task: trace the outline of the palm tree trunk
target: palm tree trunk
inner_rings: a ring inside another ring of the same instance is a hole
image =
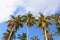
[[[29,28],[27,28],[27,40],[29,40]]]
[[[50,40],[50,38],[48,39]]]
[[[45,40],[48,40],[46,30],[46,28],[44,28],[44,30]]]
[[[28,40],[28,27],[27,29],[27,40]]]
[[[11,36],[13,32],[13,28],[14,29],[13,27],[10,31],[10,34],[7,40],[10,40]]]

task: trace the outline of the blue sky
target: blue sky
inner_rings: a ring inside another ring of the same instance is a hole
[[[0,28],[1,26],[0,31],[0,40],[3,40],[1,39],[3,34],[4,32],[5,34],[7,27],[6,21],[10,19],[10,16],[8,15],[15,15],[15,16],[20,14],[21,15],[26,15],[30,10],[35,17],[40,15],[37,13],[42,12],[45,16],[50,15],[55,15],[53,14],[58,13],[59,15],[60,11],[60,0],[0,0]],[[40,39],[43,40],[43,38],[42,33],[43,33],[41,29],[39,30],[36,29],[36,25],[33,26],[33,27],[29,29],[29,40],[30,40],[31,34],[32,36],[35,35],[39,36]],[[18,31],[17,35],[18,33],[22,34],[22,32],[27,32],[27,25],[25,23],[24,28],[20,29],[20,31]],[[53,25],[53,28],[52,26],[51,30],[56,31],[55,25]],[[59,40],[60,38],[60,37],[54,37],[56,36],[52,37],[56,39],[53,40]],[[33,31],[32,32],[32,30],[33,30]],[[41,36],[40,37],[40,35],[41,35]],[[17,40],[18,40],[18,39],[17,38]]]

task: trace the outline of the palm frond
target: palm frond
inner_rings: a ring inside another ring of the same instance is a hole
[[[12,15],[9,16],[13,19],[14,19],[16,18]]]
[[[47,21],[47,25],[52,26],[52,23],[48,22]]]
[[[18,35],[18,39],[22,40],[26,40],[27,38],[27,37],[26,33],[21,34],[23,35]]]
[[[6,40],[7,40],[10,34],[10,29],[9,31],[8,29],[6,33],[3,33],[3,38],[1,39]],[[15,32],[14,30],[10,39],[11,40],[15,39],[16,35],[15,37]]]

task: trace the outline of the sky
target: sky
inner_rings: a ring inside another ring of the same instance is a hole
[[[0,28],[0,40],[2,40],[1,38],[2,38],[3,33],[6,32],[6,29],[7,29],[6,21],[10,19],[10,15],[15,15],[16,16],[16,15],[25,15],[28,14],[29,11],[31,11],[31,12],[36,17],[36,16],[39,16],[39,12],[43,13],[43,15],[48,16],[48,15],[54,15],[55,13],[58,13],[59,14],[60,13],[60,0],[0,0],[0,26],[1,28]],[[41,30],[36,30],[36,28],[34,28],[35,26],[34,26],[29,30],[30,36],[33,35],[34,33],[35,32],[36,34],[38,33],[38,35],[40,34],[39,32],[41,32],[42,33]],[[37,31],[32,32],[31,30],[33,29]],[[60,37],[56,38],[55,40],[57,39],[57,40],[59,40]],[[40,38],[42,38],[41,40],[43,40],[42,36],[39,36]],[[24,29],[23,31],[26,31],[26,29],[25,28],[23,28]],[[56,30],[56,29],[53,29],[53,30]],[[21,33],[23,32],[21,31]],[[31,34],[30,32],[32,32]],[[26,25],[25,25],[26,28]],[[20,32],[20,31],[18,33]],[[54,25],[55,26],[55,25]],[[37,32],[38,31],[38,32]],[[37,33],[36,33],[37,32]]]

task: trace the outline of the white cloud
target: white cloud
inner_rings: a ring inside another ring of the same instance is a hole
[[[9,19],[9,15],[11,15],[12,13],[12,16],[14,11],[15,11],[17,7],[23,7],[25,11],[25,13],[21,13],[24,14],[25,14],[29,11],[31,11],[34,16],[40,15],[38,13],[38,12],[42,12],[45,16],[46,14],[49,15],[54,14],[56,12],[58,5],[59,0],[0,0],[0,22],[1,22],[5,21]],[[20,12],[17,14],[21,14]]]
[[[16,5],[15,4],[16,0],[0,0],[0,22],[2,22],[8,20],[10,15],[13,15],[14,10],[16,9]]]
[[[23,3],[24,4],[19,6],[23,6],[25,8],[26,12],[31,11],[34,16],[40,15],[37,13],[41,12],[45,15],[48,16],[46,15],[50,15],[55,14],[58,7],[58,4],[59,0],[22,0]],[[25,14],[25,13],[24,12],[24,14]]]
[[[24,0],[24,3],[27,9],[27,12],[28,10],[32,11],[33,13],[35,13],[34,16],[37,13],[41,11],[44,15],[47,15],[48,14],[48,15],[55,14],[56,11],[58,6],[58,2],[59,0]],[[36,13],[35,13],[36,12]]]

